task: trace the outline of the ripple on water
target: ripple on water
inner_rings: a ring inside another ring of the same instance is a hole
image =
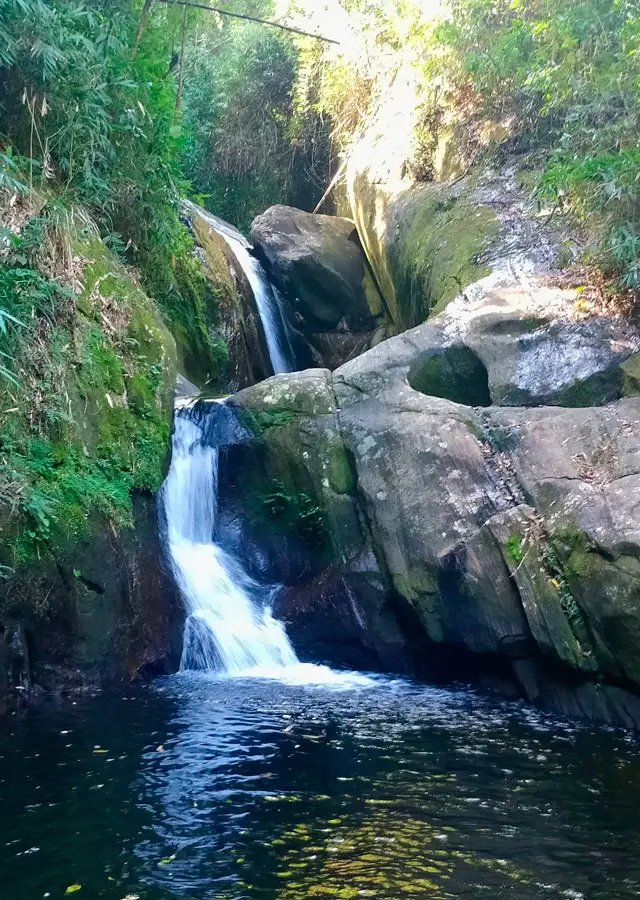
[[[61,896],[69,886],[81,885],[77,897],[152,900],[352,898],[517,898],[560,897],[604,900],[633,898],[640,892],[639,825],[640,771],[636,740],[630,735],[578,727],[466,691],[441,690],[396,679],[348,673],[300,664],[283,679],[279,671],[251,671],[234,679],[182,674],[126,697],[105,694],[67,706],[34,711],[0,742],[0,858],[3,888],[19,900]]]

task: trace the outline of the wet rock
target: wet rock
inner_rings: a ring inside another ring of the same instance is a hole
[[[256,252],[283,295],[290,323],[308,343],[308,353],[315,363],[332,369],[369,348],[375,331],[384,317],[384,303],[370,271],[353,222],[338,217],[310,214],[298,209],[276,205],[254,220],[251,233]]]
[[[305,330],[335,329],[344,318],[347,329],[364,331],[370,327],[372,318],[379,314],[381,301],[368,273],[355,226],[350,220],[329,216],[315,215],[290,207],[275,205],[253,221],[251,232],[251,239],[257,250],[267,262],[270,273],[280,288],[290,299],[305,325]]]
[[[219,221],[205,210],[192,203],[183,203],[183,209],[201,253],[204,273],[211,286],[219,306],[221,322],[221,333],[225,340],[229,353],[228,372],[231,390],[237,390],[261,381],[273,372],[270,362],[262,326],[251,287],[238,260],[225,240],[216,230],[213,223]],[[234,232],[233,227],[221,222],[223,226]],[[197,352],[197,347],[192,347],[191,352]],[[238,231],[238,239],[244,240]]]
[[[409,673],[414,671],[413,660],[407,652],[406,638],[400,627],[394,606],[388,595],[385,583],[371,554],[364,553],[358,560],[352,560],[348,567],[339,566],[326,569],[315,577],[285,586],[278,594],[274,609],[277,616],[286,623],[288,634],[304,658],[317,662],[331,660],[333,664],[351,668]]]
[[[285,588],[278,603],[295,636],[314,658],[359,660],[398,671],[398,655],[431,678],[487,676],[517,686],[524,696],[548,708],[615,724],[638,723],[640,624],[640,453],[636,436],[640,433],[640,401],[631,398],[598,408],[471,407],[415,391],[405,379],[414,359],[425,347],[413,331],[388,341],[332,374],[323,370],[274,379],[239,396],[238,404],[255,415],[267,415],[259,443],[269,460],[266,470],[310,488],[324,511],[322,551],[316,546],[296,572],[283,573]],[[331,473],[330,456],[347,461],[342,479]],[[376,562],[352,581],[363,558]],[[237,509],[244,509],[246,491],[236,493]],[[424,326],[437,347],[438,327]],[[384,648],[383,633],[392,637],[393,654]],[[260,457],[255,446],[246,450],[253,463]],[[379,619],[383,608],[392,620]]]

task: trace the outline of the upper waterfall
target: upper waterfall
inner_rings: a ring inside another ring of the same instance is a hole
[[[282,311],[282,299],[277,287],[270,281],[260,261],[250,253],[251,246],[241,232],[223,220],[199,207],[186,203],[187,208],[197,212],[198,216],[208,223],[226,242],[245,274],[253,293],[263,329],[270,361],[275,374],[295,371],[296,367],[293,353],[286,329],[286,325]]]
[[[253,582],[238,563],[216,544],[218,472],[219,448],[208,445],[202,427],[193,409],[186,408],[176,411],[171,467],[163,488],[163,501],[167,524],[167,548],[176,580],[187,611],[181,668],[219,671],[231,674],[243,673],[253,669],[272,670],[296,664],[298,660],[282,624],[272,617],[269,604],[271,593]],[[211,404],[210,416],[223,409],[222,404]]]

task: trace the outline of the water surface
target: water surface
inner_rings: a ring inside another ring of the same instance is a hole
[[[184,674],[123,695],[105,693],[60,706],[35,708],[0,735],[0,897],[15,900],[63,897],[70,886],[76,898],[163,900],[300,900],[304,898],[539,898],[627,899],[640,894],[640,761],[636,737],[571,725],[464,691],[447,691],[384,678],[358,678],[305,685],[309,671],[286,682],[253,678],[222,679]]]

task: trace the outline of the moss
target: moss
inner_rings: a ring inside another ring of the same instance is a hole
[[[428,396],[440,397],[469,406],[487,406],[491,405],[487,370],[475,352],[466,347],[454,345],[434,351],[427,351],[419,355],[412,365],[408,374],[408,382],[413,389]]]
[[[276,427],[283,427],[296,422],[300,417],[296,412],[285,409],[261,410],[253,410],[242,409],[240,415],[244,425],[257,436],[263,436],[266,430]]]
[[[414,568],[402,573],[392,573],[392,582],[395,590],[403,597],[411,603],[431,640],[438,642],[444,641],[444,632],[441,601],[437,578],[425,569],[419,568]]]
[[[195,255],[193,239],[185,231],[174,248],[174,264],[170,277],[153,286],[175,340],[180,371],[191,381],[201,388],[208,384],[216,389],[225,381],[228,359],[228,348],[219,330],[221,303],[229,302],[229,291],[235,291],[228,263],[212,268],[208,265],[209,251],[206,252],[207,265],[204,272],[200,259]]]
[[[620,367],[615,366],[608,371],[597,373],[590,377],[582,380],[576,378],[572,385],[556,398],[557,405],[573,408],[586,408],[598,406],[619,398],[622,392],[622,373]]]
[[[442,311],[448,302],[460,294],[465,287],[490,273],[490,269],[481,261],[482,256],[495,241],[499,233],[499,222],[493,210],[478,203],[469,189],[456,191],[447,185],[434,184],[408,192],[394,202],[390,232],[395,233],[389,245],[389,264],[395,285],[399,321],[395,323],[406,329],[414,326],[425,320],[429,314]]]
[[[572,586],[581,581],[589,580],[596,572],[603,561],[586,534],[571,523],[566,523],[551,534],[543,555],[543,560],[550,578],[559,591],[563,609],[581,646],[588,648],[591,644],[588,627],[584,616],[574,597]]]
[[[572,523],[567,522],[555,529],[550,538],[550,546],[558,565],[562,566],[563,571],[568,577],[583,578],[589,578],[597,568],[600,556],[586,533],[579,529]]]
[[[622,375],[622,396],[627,397],[636,396],[640,395],[640,353],[635,353],[626,360],[620,367]]]
[[[80,394],[85,398],[90,398],[97,394],[106,395],[107,391],[118,395],[124,393],[124,370],[122,362],[115,349],[101,329],[94,327],[85,332],[82,336],[82,350],[80,362],[77,372],[77,384]]]
[[[117,529],[132,525],[132,492],[138,489],[156,491],[161,485],[168,448],[176,369],[174,344],[157,310],[124,268],[97,239],[74,238],[74,252],[85,261],[83,290],[70,311],[67,296],[51,294],[52,299],[39,315],[36,307],[17,349],[18,362],[26,376],[20,385],[0,398],[1,435],[0,494],[6,490],[18,500],[12,502],[13,513],[2,521],[2,564],[15,567],[68,553],[73,543],[96,527],[96,515],[108,518]]]
[[[142,417],[148,417],[153,416],[156,410],[156,396],[149,378],[144,374],[136,374],[129,380],[127,388],[127,398],[129,408],[136,414]]]
[[[338,495],[352,494],[355,490],[357,481],[355,466],[340,438],[336,434],[336,439],[329,446],[327,473],[330,488]]]
[[[505,548],[508,557],[516,564],[521,563],[524,557],[524,545],[525,539],[523,535],[519,533],[512,534],[506,543]]]

